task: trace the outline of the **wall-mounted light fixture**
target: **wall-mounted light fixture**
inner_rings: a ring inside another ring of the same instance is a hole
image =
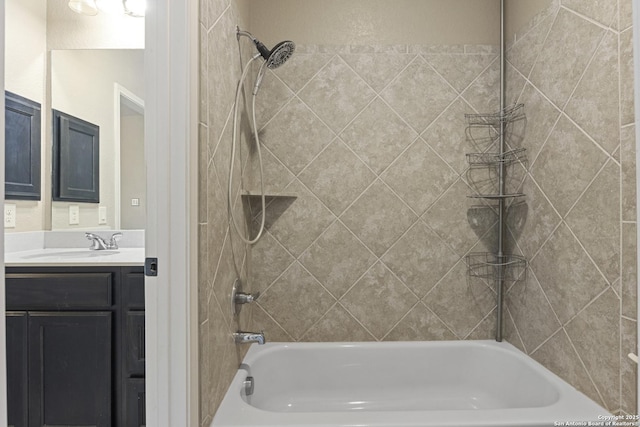
[[[94,16],[101,12],[113,14],[124,14],[135,17],[144,17],[145,11],[145,0],[69,0],[68,5],[74,12],[89,16]]]

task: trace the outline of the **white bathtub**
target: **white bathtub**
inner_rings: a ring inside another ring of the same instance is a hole
[[[609,413],[559,378],[509,344],[490,341],[458,341],[454,342],[382,343],[272,343],[261,346],[253,344],[233,380],[212,423],[216,427],[243,426],[279,427],[292,426],[336,427],[341,426],[383,427],[418,426],[483,426],[552,426],[569,421],[602,421]],[[243,383],[249,375],[254,378],[254,392],[247,397]]]

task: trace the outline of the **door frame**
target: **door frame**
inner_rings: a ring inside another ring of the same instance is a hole
[[[122,133],[121,118],[122,105],[126,102],[134,110],[144,116],[144,101],[126,88],[118,83],[114,83],[114,176],[114,230],[121,230],[122,189],[121,180],[121,137]]]
[[[145,153],[147,165],[147,223],[145,237],[146,256],[158,259],[158,276],[145,278],[146,328],[146,393],[147,425],[158,427],[180,426],[199,427],[199,415],[197,293],[197,277],[198,135],[199,37],[198,0],[157,0],[147,2],[145,29]]]

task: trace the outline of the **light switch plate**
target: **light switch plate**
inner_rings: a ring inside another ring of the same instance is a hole
[[[140,199],[138,198],[132,198],[131,201],[131,206],[140,206]]]
[[[100,225],[107,224],[107,207],[103,206],[100,206],[98,209],[98,224]]]
[[[69,208],[69,225],[78,225],[80,224],[80,220],[79,215],[80,217],[79,206],[77,205],[70,205]]]
[[[16,205],[14,204],[5,204],[4,207],[4,227],[7,228],[15,228],[16,226]]]

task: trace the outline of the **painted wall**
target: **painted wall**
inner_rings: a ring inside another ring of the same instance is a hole
[[[115,130],[115,90],[114,85],[118,83],[138,97],[144,100],[144,56],[142,50],[69,50],[52,52],[51,83],[51,107],[98,125],[100,129],[100,203],[52,202],[52,229],[89,228],[114,228],[115,190],[114,182],[115,166],[115,153],[114,140]],[[80,225],[68,225],[68,208],[71,204],[80,206]],[[98,206],[107,207],[107,224],[100,226],[98,222]]]
[[[199,267],[198,274],[199,322],[200,426],[208,427],[247,349],[246,345],[236,345],[231,338],[234,331],[250,329],[252,306],[243,307],[242,316],[233,316],[231,312],[231,292],[235,279],[239,278],[245,291],[250,292],[247,269],[248,250],[229,229],[227,213],[227,177],[231,147],[232,122],[231,115],[237,81],[241,76],[235,30],[236,25],[246,26],[248,18],[247,2],[236,0],[203,0],[200,4],[200,91],[199,150]],[[240,162],[236,162],[233,195],[235,213],[239,224],[243,224],[244,212],[239,193],[240,176],[248,177],[240,168]],[[240,121],[241,136],[238,147],[240,159],[246,159],[247,134],[247,120],[244,112]],[[251,52],[243,45],[247,54]]]
[[[5,41],[5,89],[37,102],[41,104],[41,111],[42,147],[45,147],[46,133],[46,90],[45,86],[46,78],[46,33],[47,29],[46,16],[46,8],[47,2],[43,0],[7,0],[6,4]],[[48,180],[43,172],[41,179],[42,199],[38,201],[28,201],[12,200],[7,203],[16,205],[17,210],[16,219],[16,229],[6,229],[7,232],[40,230],[44,228],[46,202],[46,187]],[[41,150],[41,164],[45,164],[46,155],[45,150]]]
[[[121,180],[123,184],[121,188],[121,229],[144,229],[146,224],[146,172],[144,150],[144,115],[129,113],[121,116],[120,168]],[[138,198],[140,203],[137,207],[131,205],[131,198]]]
[[[528,150],[529,166],[523,186],[528,210],[525,221],[510,224],[512,236],[518,236],[515,251],[522,253],[531,261],[527,281],[513,286],[507,296],[509,323],[508,340],[613,413],[636,414],[636,366],[625,356],[636,349],[637,306],[635,140],[633,92],[632,2],[588,2],[563,0],[561,6],[556,2],[516,31],[516,40],[507,53],[509,82],[508,99],[524,103],[528,120],[523,145]],[[509,0],[508,5],[518,4],[518,0]]]
[[[74,49],[144,49],[144,19],[121,15],[101,13],[95,16],[85,16],[72,11],[64,0],[47,1],[47,46],[49,50]]]
[[[249,26],[257,38],[270,45],[282,40],[290,39],[302,44],[363,45],[389,45],[398,44],[435,45],[494,44],[499,37],[499,2],[494,0],[349,0],[298,1],[294,0],[252,1],[250,12],[251,18]]]

